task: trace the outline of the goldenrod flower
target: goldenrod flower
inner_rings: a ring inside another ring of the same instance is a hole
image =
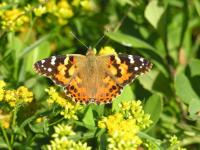
[[[5,93],[5,101],[8,102],[11,107],[17,106],[16,105],[17,99],[17,95],[15,90],[6,90]]]
[[[145,114],[143,108],[142,110],[141,101],[128,101],[130,102],[125,102],[121,104],[120,105],[121,108],[120,111],[123,115],[126,118],[130,119],[134,119],[136,121],[137,125],[139,125],[141,129],[143,129],[149,126],[152,122],[150,119],[150,115],[149,114]]]
[[[174,136],[170,136],[169,143],[170,141],[170,146],[174,146],[175,145],[180,144],[180,142],[177,137],[178,136],[172,135]],[[179,146],[178,145],[177,150],[186,150],[186,149]]]
[[[95,5],[94,4],[91,0],[82,0],[81,2],[80,0],[80,4],[84,10],[91,11],[95,9]]]
[[[34,8],[34,12],[36,16],[41,16],[47,12],[46,9],[46,7],[44,6],[40,6],[42,5],[38,6],[40,7]]]
[[[57,5],[58,7],[58,16],[64,18],[71,18],[74,14],[72,9],[68,2],[64,0],[60,0],[62,1],[59,1]]]
[[[170,140],[170,144],[171,146],[174,145],[181,143],[180,142],[177,137],[177,136],[174,135],[170,137],[169,142]]]
[[[109,46],[104,46],[106,47],[102,47],[99,52],[99,55],[106,55],[113,54],[117,54],[115,50],[114,48],[113,50],[113,48]]]
[[[131,119],[127,120],[124,119],[122,114],[118,113],[116,113],[116,114],[109,116],[101,121],[99,122],[98,126],[102,128],[107,128],[109,136],[108,141],[109,143],[108,148],[113,150],[116,149],[128,149],[136,147],[142,143],[141,139],[137,136],[137,134],[139,131],[139,126],[137,125],[136,124],[135,120]]]
[[[68,136],[75,135],[75,133],[72,129],[72,127],[64,124],[58,124],[58,125],[54,127],[55,131],[55,132],[52,136],[52,137],[57,138],[65,136]]]
[[[23,25],[28,22],[29,22],[29,18],[25,15],[25,12],[19,9],[13,8],[15,9],[9,10],[3,11],[5,12],[1,15],[2,19],[2,23],[1,21],[2,27],[4,29],[8,29],[12,31],[16,30]]]
[[[68,136],[72,136],[76,134],[75,133],[72,129],[72,127],[67,125],[61,124],[60,124],[55,127],[53,128],[55,128],[55,132],[52,136],[54,139],[50,141],[50,145],[47,146],[47,149],[50,150],[68,150],[66,149],[75,150],[90,150],[91,148],[86,145],[88,144],[84,143],[79,142],[81,141],[77,142],[73,142],[75,141],[69,139]]]
[[[37,123],[41,123],[41,122],[45,121],[46,117],[41,117],[37,118],[35,122]]]
[[[109,136],[108,141],[108,149],[111,150],[115,150],[119,149],[128,150],[137,149],[137,148],[142,142],[142,141],[137,134],[141,130],[145,128],[150,125],[151,121],[149,115],[145,114],[143,110],[142,109],[141,102],[139,101],[130,101],[132,102],[127,102],[120,104],[121,108],[119,112],[104,118],[100,121],[98,122],[98,126],[101,128],[106,128]]]
[[[0,101],[2,101],[4,97],[5,92],[4,88],[6,85],[6,83],[2,80],[0,80]]]
[[[11,116],[9,113],[2,112],[4,111],[0,109],[0,125],[4,128],[9,128],[10,124]]]
[[[64,109],[59,113],[65,117],[63,118],[69,119],[73,119],[77,120],[79,118],[76,115],[77,112],[81,109],[82,109],[82,107],[79,103],[75,103],[70,100],[66,99],[61,96],[56,92],[55,88],[51,87],[48,89],[46,89],[46,90],[50,97],[48,98],[47,102],[50,104],[56,103]]]
[[[21,102],[27,103],[31,103],[33,99],[33,93],[32,92],[28,90],[29,89],[24,86],[22,86],[18,88],[16,92],[17,96],[18,96],[18,100]]]
[[[15,107],[17,103],[28,103],[32,102],[33,98],[33,93],[29,91],[26,87],[22,86],[20,87],[16,90],[5,90],[4,99],[7,103],[8,102],[11,107]]]

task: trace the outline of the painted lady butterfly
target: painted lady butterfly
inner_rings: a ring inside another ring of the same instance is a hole
[[[112,102],[113,98],[120,94],[123,87],[129,83],[133,80],[138,76],[150,70],[153,64],[143,58],[138,56],[122,54],[116,55],[115,54],[109,55],[103,55],[97,56],[92,48],[89,48],[86,56],[77,54],[72,54],[64,56],[53,56],[39,61],[34,64],[34,68],[38,73],[48,77],[52,80],[57,84],[64,87],[64,90],[67,96],[78,102],[82,102],[86,103],[90,102],[101,103],[107,103]]]

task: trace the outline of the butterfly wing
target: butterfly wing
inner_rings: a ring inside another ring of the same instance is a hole
[[[152,63],[142,57],[133,55],[119,54],[120,55],[115,55],[99,56],[99,60],[107,69],[108,74],[115,80],[118,85],[123,86],[124,86],[134,80],[137,76],[149,71],[152,67]]]
[[[72,79],[75,75],[78,69],[78,64],[84,60],[85,60],[85,56],[83,55],[68,55],[64,56],[53,56],[39,61],[34,64],[34,68],[36,71],[36,72],[49,78],[55,83],[61,86],[65,86],[69,84]]]

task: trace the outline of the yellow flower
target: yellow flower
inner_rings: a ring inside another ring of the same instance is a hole
[[[29,91],[26,87],[22,86],[20,87],[16,90],[5,90],[4,99],[7,103],[8,102],[11,107],[15,107],[17,103],[28,103],[32,102],[33,98],[33,93]]]
[[[151,122],[150,117],[148,114],[144,114],[144,112],[142,109],[141,102],[139,101],[130,101],[132,102],[127,102],[120,104],[120,108],[121,108],[119,112],[104,118],[98,122],[98,127],[102,128],[106,128],[109,136],[108,141],[108,149],[111,150],[115,150],[119,149],[128,150],[137,149],[137,148],[142,142],[142,141],[137,134],[141,130],[145,128],[150,125]]]
[[[49,97],[47,101],[50,104],[56,103],[64,109],[59,113],[65,117],[63,118],[69,119],[73,119],[77,120],[79,118],[76,115],[77,112],[81,109],[82,109],[82,105],[81,107],[80,103],[75,103],[68,99],[63,98],[61,95],[56,92],[55,88],[51,87],[48,89],[46,89],[46,90],[49,95]]]
[[[55,131],[55,132],[52,136],[52,137],[57,138],[65,136],[68,136],[75,135],[75,133],[72,129],[72,127],[64,124],[58,124],[58,125],[54,127]]]
[[[172,146],[180,144],[180,140],[178,140],[177,136],[173,135],[174,136],[170,136],[169,143],[170,141],[170,146]],[[177,150],[186,150],[186,149],[179,146],[178,145]]]
[[[106,55],[113,54],[117,54],[113,48],[109,46],[104,46],[106,47],[101,48],[99,52],[99,55]]]
[[[93,2],[89,0],[83,0],[79,2],[81,3],[80,4],[84,10],[90,11],[94,10],[95,6]]]
[[[10,127],[10,125],[11,115],[8,113],[2,112],[4,111],[0,109],[0,124],[3,128],[7,128],[6,129]]]
[[[19,29],[23,25],[28,22],[29,22],[29,18],[25,15],[25,12],[19,9],[13,8],[15,9],[9,10],[3,11],[5,12],[1,15],[2,19],[2,23],[1,21],[2,27],[3,29],[7,29],[11,31],[13,31]]]
[[[121,107],[120,111],[123,115],[126,118],[131,119],[135,119],[138,126],[140,126],[141,129],[143,129],[149,126],[152,122],[150,119],[150,115],[149,114],[145,114],[143,108],[142,110],[141,101],[128,101],[130,102],[125,102],[121,104],[120,105],[120,109]]]
[[[54,139],[50,141],[50,145],[47,145],[47,149],[50,150],[63,150],[67,149],[74,150],[91,150],[91,148],[86,145],[88,144],[84,143],[80,142],[81,141],[75,142],[74,141],[69,139],[68,136],[72,136],[76,134],[75,133],[72,129],[72,127],[64,124],[60,124],[55,127],[54,126],[55,132],[52,136],[53,138]]]
[[[74,14],[72,9],[68,2],[64,0],[60,0],[62,1],[58,2],[58,6],[57,4],[58,8],[58,13],[59,17],[66,18],[71,18]]]
[[[32,92],[28,90],[29,89],[23,86],[22,86],[18,88],[16,92],[17,96],[18,96],[18,100],[21,102],[27,103],[31,103],[33,99],[33,93]]]
[[[0,88],[4,88],[6,85],[6,83],[2,80],[0,80]]]
[[[38,8],[34,8],[34,10],[33,10],[36,16],[41,16],[47,12],[46,9],[46,7],[45,6],[41,6],[41,4]]]
[[[35,122],[38,123],[44,122],[43,121],[47,118],[45,117],[41,117],[37,118]]]
[[[4,97],[6,102],[8,102],[11,107],[15,107],[16,106],[17,96],[17,95],[15,90],[6,90],[5,93],[5,97]]]
[[[1,102],[4,98],[5,91],[4,88],[6,85],[6,83],[2,80],[0,80],[0,100]]]

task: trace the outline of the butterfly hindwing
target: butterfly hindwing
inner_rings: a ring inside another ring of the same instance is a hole
[[[57,84],[62,86],[66,86],[70,81],[72,77],[75,73],[77,69],[77,65],[81,60],[85,58],[85,56],[81,55],[69,55],[65,56],[53,56],[39,61],[34,64],[35,71],[42,75],[46,76],[51,79],[51,80]]]

